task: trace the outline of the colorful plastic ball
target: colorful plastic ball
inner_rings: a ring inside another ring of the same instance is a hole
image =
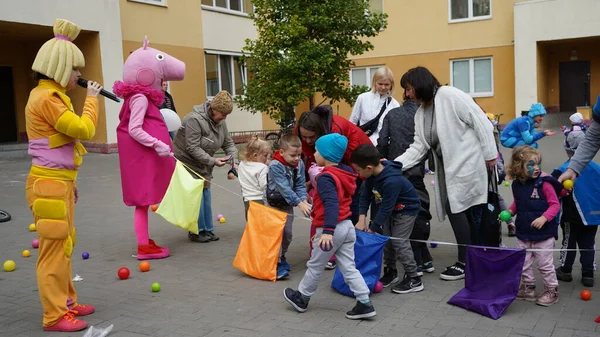
[[[127,279],[130,275],[130,271],[128,268],[124,267],[123,267],[119,269],[117,274],[119,278],[119,279],[123,280]]]
[[[581,299],[585,301],[589,301],[592,297],[592,293],[588,290],[582,290],[580,293],[580,295]]]
[[[563,182],[563,187],[568,190],[571,190],[573,188],[574,184],[572,180],[568,179]]]
[[[152,292],[159,292],[161,289],[161,287],[159,283],[156,282],[151,285]]]
[[[503,210],[499,215],[500,220],[506,222],[510,220],[512,216],[510,212],[506,210]]]
[[[433,186],[435,186],[435,182],[433,179],[431,182],[432,187]]]
[[[427,168],[425,168],[425,173],[429,173],[431,171]]]
[[[33,222],[32,224],[30,224],[28,228],[29,230],[29,231],[33,232],[36,231],[36,226]]]
[[[225,217],[221,217],[219,220],[220,223],[225,223],[226,222],[226,218]]]
[[[16,266],[16,263],[12,260],[9,260],[5,261],[3,266],[5,271],[7,272],[11,272],[15,270]]]
[[[26,258],[29,257],[30,257],[31,254],[29,250],[23,250],[22,255],[22,256]]]
[[[39,240],[37,239],[32,240],[32,244],[31,242],[32,247],[37,249],[39,246]]]
[[[437,243],[433,242],[431,242],[430,245],[431,248],[435,248],[439,245]]]
[[[89,254],[88,252],[83,252],[82,254],[82,258],[84,259],[88,259],[90,255]]]
[[[379,281],[377,281],[373,289],[373,292],[376,293],[380,293],[382,292],[384,287],[383,288],[383,284]]]
[[[216,218],[219,222],[220,220],[220,219],[224,217],[223,214],[217,214]]]
[[[504,184],[504,185],[508,187],[509,185],[510,187],[510,182],[509,181],[505,181]]]
[[[151,208],[152,211],[155,212],[157,211],[158,207],[158,205],[152,205]]]
[[[150,263],[146,261],[141,261],[139,265],[139,268],[141,272],[146,272],[150,270]]]

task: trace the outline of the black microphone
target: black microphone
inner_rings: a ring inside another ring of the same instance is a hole
[[[110,99],[116,102],[120,102],[120,99],[114,94],[103,89],[101,89],[100,94],[105,97]],[[88,86],[88,80],[81,78],[80,77],[77,81],[77,84],[82,87],[85,88],[89,87]]]

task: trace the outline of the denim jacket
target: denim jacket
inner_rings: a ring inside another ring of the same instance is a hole
[[[291,206],[297,206],[302,201],[307,199],[307,193],[305,183],[305,167],[303,161],[299,161],[298,166],[295,168],[284,165],[276,160],[272,160],[269,165],[268,178],[268,189],[277,189],[279,192]],[[298,170],[294,188],[293,173],[294,168]]]

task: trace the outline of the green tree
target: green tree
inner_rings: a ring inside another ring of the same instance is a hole
[[[347,58],[352,55],[360,55],[374,48],[366,38],[375,36],[387,26],[387,14],[370,12],[368,0],[252,0],[256,11],[251,15],[258,32],[258,40],[246,40],[241,61],[246,65],[249,75],[245,96],[238,96],[238,102],[241,107],[254,113],[266,113],[273,119],[286,121],[293,118],[293,108],[308,97],[311,110],[315,106],[314,97],[316,93],[321,93],[323,97],[331,103],[344,100],[352,105],[359,94],[369,89],[363,86],[348,86],[350,69],[355,63]]]

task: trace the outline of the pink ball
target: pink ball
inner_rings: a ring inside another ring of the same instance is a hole
[[[217,220],[218,221],[225,216],[222,215],[224,214],[217,214],[216,218]]]
[[[433,179],[431,182],[432,187],[433,186],[435,186],[435,182]]]
[[[382,292],[384,287],[383,288],[383,284],[379,281],[378,280],[374,287],[373,292],[376,293],[380,293]]]
[[[39,246],[39,241],[38,239],[34,239],[31,244],[33,248],[38,248]]]

